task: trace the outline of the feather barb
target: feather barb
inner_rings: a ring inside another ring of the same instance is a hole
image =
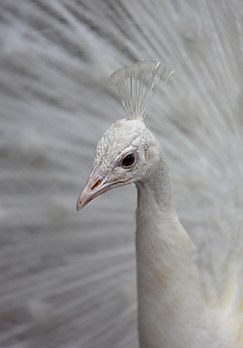
[[[160,87],[166,83],[168,79],[170,79],[174,72],[170,71],[159,62],[149,61],[145,61],[143,62],[138,62],[132,65],[121,68],[117,70],[110,76],[109,81],[111,85],[115,85],[118,89],[123,107],[125,111],[126,117],[128,120],[137,119],[145,119],[149,106],[154,95],[156,94]]]

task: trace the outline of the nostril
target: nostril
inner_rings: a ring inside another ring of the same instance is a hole
[[[96,187],[100,185],[101,181],[100,179],[98,180],[90,187],[91,189],[92,190],[96,188]]]

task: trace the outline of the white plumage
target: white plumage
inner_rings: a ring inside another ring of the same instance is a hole
[[[193,246],[192,242],[180,223],[174,206],[173,193],[167,162],[164,152],[157,140],[148,129],[143,122],[151,101],[159,86],[165,83],[171,76],[159,62],[140,62],[118,70],[112,74],[111,79],[118,87],[126,115],[126,119],[119,120],[107,130],[97,145],[95,158],[92,171],[85,187],[77,200],[77,211],[82,208],[99,195],[111,189],[135,183],[137,187],[138,197],[136,219],[136,249],[137,271],[138,315],[139,342],[141,348],[214,347],[240,347],[241,332],[234,328],[242,325],[242,318],[238,318],[238,307],[232,309],[230,304],[226,305],[221,297],[220,291],[216,288],[216,302],[211,302],[211,298],[204,292],[203,283],[200,272],[193,258]],[[231,284],[232,290],[237,288],[240,282],[239,273]],[[236,268],[236,260],[227,260],[226,266]],[[228,273],[224,271],[221,275],[225,282],[230,281]],[[225,283],[220,290],[224,293],[228,291],[229,285]],[[242,294],[237,295],[238,304],[242,301]],[[228,300],[233,301],[234,297],[231,292]],[[216,284],[210,284],[215,289]]]
[[[2,0],[0,4],[0,113],[1,117],[0,138],[1,171],[0,178],[0,237],[1,241],[0,258],[0,347],[114,348],[138,348],[137,334],[134,235],[135,193],[130,186],[108,193],[77,214],[73,209],[77,191],[89,173],[96,143],[108,127],[123,115],[116,93],[106,83],[107,76],[117,68],[141,60],[158,60],[175,70],[176,74],[152,103],[146,123],[165,148],[175,195],[175,204],[180,220],[192,239],[197,250],[197,263],[202,275],[204,296],[222,319],[222,325],[226,322],[223,313],[227,313],[234,335],[242,345],[242,168],[242,3],[238,0],[217,2],[207,1],[116,1],[92,2],[68,0],[52,1]],[[179,338],[180,330],[175,326],[174,334]]]

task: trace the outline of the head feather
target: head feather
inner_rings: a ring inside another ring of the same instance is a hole
[[[167,80],[171,77],[174,72],[170,71],[159,62],[149,61],[142,62],[138,62],[132,65],[121,68],[117,70],[110,76],[109,81],[111,84],[117,86],[125,112],[127,120],[137,119],[138,120],[143,120],[146,116],[151,100],[161,86],[165,84]]]

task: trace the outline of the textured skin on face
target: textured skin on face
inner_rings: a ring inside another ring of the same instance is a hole
[[[145,125],[143,121],[139,120],[131,120],[121,119],[114,123],[105,133],[97,145],[94,163],[94,167],[99,166],[99,170],[101,174],[105,176],[109,170],[113,167],[113,162],[122,151],[130,146],[137,148],[143,148],[145,151],[148,147],[148,144],[150,136],[148,130]]]

